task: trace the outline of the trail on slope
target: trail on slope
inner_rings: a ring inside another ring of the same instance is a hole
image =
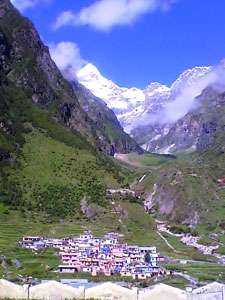
[[[183,253],[179,251],[174,248],[162,234],[158,231],[157,232],[158,234],[165,242],[175,253]]]

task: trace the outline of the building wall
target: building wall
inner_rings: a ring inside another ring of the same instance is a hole
[[[28,285],[21,286],[10,282],[2,279],[0,281],[0,298],[10,298],[23,299],[27,299],[28,295]]]
[[[138,300],[187,300],[187,293],[184,291],[177,288],[174,288],[170,286],[163,284],[157,284],[159,285],[153,286],[153,287],[141,290],[139,290]]]
[[[192,294],[188,295],[188,300],[225,300],[225,298],[224,298],[222,293],[220,292],[218,293],[213,293],[197,294]]]
[[[210,284],[199,288],[194,290],[192,293],[188,293],[187,296],[187,300],[225,300],[225,285],[220,284],[216,282]]]
[[[55,281],[50,281],[45,283],[34,286],[32,286],[29,290],[29,298],[32,299],[42,299],[57,300],[72,299],[76,298],[77,299],[84,299],[84,287],[79,287],[79,289],[71,287]]]
[[[85,291],[85,299],[91,299],[89,298],[100,299],[111,299],[130,300],[137,300],[137,288],[129,289],[119,286],[110,282],[109,282],[101,284],[95,287],[90,288]]]
[[[84,285],[77,288],[71,287],[55,281],[51,281],[28,288],[28,285],[21,286],[2,279],[0,282],[0,298],[21,299],[32,299],[55,300],[78,299],[87,299],[94,298],[92,299],[123,300],[225,300],[225,285],[214,283],[208,285],[194,290],[190,293],[186,293],[185,291],[163,284],[158,284],[152,287],[137,290],[137,288],[130,289],[119,286],[110,282],[104,283],[97,286],[85,290]]]

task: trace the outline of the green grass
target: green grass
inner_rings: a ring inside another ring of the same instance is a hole
[[[34,222],[32,214],[27,214],[25,219],[21,216],[21,212],[17,211],[9,211],[9,214],[4,214],[4,207],[0,206],[0,256],[6,256],[9,268],[5,269],[0,265],[0,278],[3,278],[14,281],[19,281],[19,275],[36,277],[39,279],[53,279],[76,277],[86,278],[87,274],[80,273],[76,275],[64,274],[59,274],[46,270],[47,265],[53,268],[53,270],[57,270],[57,266],[60,264],[60,257],[55,254],[59,251],[56,249],[40,249],[36,254],[30,250],[22,248],[18,243],[24,235],[38,235],[52,237],[68,237],[77,236],[86,229],[91,229],[96,236],[101,237],[108,232],[118,230],[118,218],[109,213],[98,218],[87,221],[85,218],[83,220],[77,221],[67,224],[51,223],[53,224],[44,223],[44,218],[41,216],[35,216],[36,224]],[[22,268],[16,269],[11,263],[11,259],[18,259],[22,264]],[[137,224],[137,220],[130,216],[129,222],[133,227],[137,226],[141,227]],[[126,220],[122,215],[123,225],[127,225]],[[146,241],[145,244],[151,245],[151,241]],[[118,280],[117,276],[111,280]],[[98,280],[105,279],[99,276]],[[143,235],[146,229],[140,234]],[[121,231],[124,232],[124,226]],[[106,277],[105,280],[109,280]]]
[[[137,162],[141,163],[142,166],[152,167],[153,166],[158,166],[167,162],[171,160],[170,158],[165,156],[156,154],[148,153],[144,153],[140,155],[136,153],[131,153],[127,155],[129,161],[132,162]]]
[[[186,259],[190,259],[198,261],[204,261],[213,262],[217,262],[218,260],[214,257],[210,255],[204,255],[199,252],[195,251],[193,247],[187,245],[179,241],[179,238],[175,236],[173,236],[165,232],[164,232],[161,234],[165,237],[172,247],[178,251],[184,256],[182,257],[186,257]],[[179,258],[179,255],[178,256]]]
[[[192,224],[197,216],[201,225],[207,227],[211,224],[215,228],[207,230],[211,232],[216,228],[220,228],[220,232],[222,229],[221,224],[224,219],[225,209],[225,195],[224,190],[216,180],[223,177],[224,163],[223,161],[224,155],[218,157],[218,161],[208,162],[207,161],[200,163],[200,157],[194,159],[190,157],[185,160],[181,159],[173,160],[166,164],[164,164],[148,173],[146,177],[140,186],[146,188],[149,194],[153,192],[154,183],[157,183],[157,191],[153,198],[160,200],[160,204],[164,206],[173,207],[171,211],[167,213],[165,211],[166,218],[171,221],[179,224],[184,222]]]
[[[201,237],[201,239],[199,239],[198,243],[204,245],[208,246],[212,245],[213,242],[214,241],[206,236],[202,236],[204,237]]]
[[[23,249],[16,243],[26,234],[34,234],[59,237],[77,235],[85,229],[91,229],[98,237],[109,231],[117,231],[123,234],[122,241],[140,245],[156,245],[161,253],[178,258],[190,258],[205,259],[190,247],[186,247],[171,237],[167,238],[181,253],[174,253],[156,233],[154,220],[138,204],[123,200],[117,202],[122,208],[120,215],[111,215],[110,210],[110,200],[105,196],[106,188],[117,188],[128,185],[144,174],[147,174],[146,179],[136,188],[144,187],[151,193],[154,183],[158,183],[160,187],[155,197],[175,201],[173,213],[164,218],[180,223],[197,213],[201,224],[197,229],[206,233],[217,232],[223,244],[222,232],[225,210],[225,191],[216,180],[224,175],[224,135],[219,138],[216,145],[197,154],[181,156],[175,161],[165,156],[144,153],[143,155],[128,154],[129,161],[139,163],[141,167],[125,169],[106,158],[99,148],[98,135],[105,137],[109,146],[109,139],[118,144],[118,149],[124,150],[124,145],[130,141],[129,137],[122,132],[113,114],[109,113],[101,116],[101,125],[95,125],[99,118],[99,112],[104,105],[89,106],[94,116],[87,116],[80,107],[76,97],[85,98],[79,91],[73,95],[72,86],[61,77],[57,83],[58,89],[53,87],[56,82],[49,83],[47,76],[36,64],[37,55],[42,55],[43,49],[21,44],[25,48],[18,49],[19,62],[12,66],[12,71],[8,74],[0,72],[1,85],[0,90],[0,117],[6,131],[0,130],[0,250],[2,255],[6,255],[9,265],[8,269],[0,268],[0,276],[10,279],[18,279],[18,274],[35,276],[42,278],[59,276],[45,270],[47,264],[56,269],[60,257],[53,255],[52,250],[40,251],[37,255],[28,250]],[[14,63],[8,54],[12,52],[13,43],[17,30],[25,29],[27,40],[34,33],[29,21],[22,18],[18,12],[12,10],[0,21],[5,38],[4,42],[9,63]],[[103,214],[89,219],[82,214],[80,208],[80,201],[85,195],[89,204],[101,205],[105,210]],[[73,105],[74,125],[79,131],[69,129],[61,125],[67,123],[67,116],[63,115],[62,104]],[[31,101],[32,91],[27,87],[16,87],[14,82],[30,81],[30,87],[37,90],[40,108]],[[17,270],[9,263],[14,257],[22,261],[22,268]],[[60,224],[56,222],[62,218],[73,222],[66,224]],[[217,252],[223,253],[224,247],[220,247]],[[190,173],[196,173],[198,177],[192,177]],[[51,119],[53,114],[58,123]],[[181,170],[181,177],[176,174]],[[131,144],[135,148],[136,144]]]
[[[225,270],[223,265],[219,265],[214,263],[206,264],[197,264],[187,263],[186,265],[182,265],[177,263],[172,263],[174,264],[163,264],[163,266],[171,270],[188,274],[196,278],[200,281],[213,281],[217,280],[221,282],[224,282],[225,278]]]
[[[98,204],[106,207],[108,203],[105,198],[106,192],[106,188],[118,188],[125,178],[127,171],[123,174],[121,168],[109,160],[103,157],[103,159],[95,156],[87,150],[76,148],[54,139],[44,130],[37,130],[33,129],[32,133],[25,135],[25,141],[19,153],[16,165],[11,167],[7,166],[7,176],[10,183],[20,194],[21,199],[17,199],[13,202],[9,198],[10,194],[6,194],[4,190],[2,191],[6,199],[2,202],[10,205],[14,208],[21,209],[21,205],[26,209],[37,211],[45,211],[53,216],[65,218],[69,216],[80,217],[80,200],[86,195],[88,203]]]
[[[140,205],[136,204],[118,202],[127,212],[128,216],[123,212],[119,215],[114,215],[107,211],[104,215],[87,220],[85,218],[65,224],[60,224],[55,222],[48,224],[44,215],[37,215],[26,213],[25,217],[22,212],[9,210],[9,214],[4,213],[6,207],[0,206],[0,255],[6,256],[9,267],[5,269],[0,265],[0,278],[3,278],[14,281],[19,281],[19,275],[36,277],[40,280],[45,279],[76,278],[87,278],[87,274],[82,273],[76,274],[59,274],[46,270],[46,266],[52,267],[54,272],[60,263],[60,257],[55,254],[59,251],[56,249],[40,249],[37,254],[28,249],[24,249],[16,243],[22,240],[23,235],[38,235],[57,238],[78,236],[82,232],[87,229],[92,230],[95,236],[102,237],[108,232],[118,232],[124,235],[119,242],[144,246],[157,246],[159,253],[179,259],[196,259],[200,260],[200,257],[195,257],[198,253],[190,247],[179,245],[180,253],[174,253],[165,243],[156,232],[154,228],[154,222],[148,214],[144,212]],[[186,270],[191,275],[200,274],[205,272],[205,263],[196,266],[196,271],[194,274],[194,265]],[[207,266],[214,267],[212,271],[218,279],[222,269],[220,265],[206,263]],[[22,264],[22,268],[16,269],[11,263],[11,259],[18,259]],[[165,266],[174,269],[174,266],[184,268],[179,263]],[[108,280],[108,278],[100,277],[96,280]],[[119,279],[116,277],[111,280]]]
[[[157,280],[157,282],[153,281],[150,285],[154,285],[160,283],[166,284],[171,286],[185,290],[186,286],[188,286],[190,284],[189,281],[184,278],[180,276],[167,276],[165,277],[159,277]]]

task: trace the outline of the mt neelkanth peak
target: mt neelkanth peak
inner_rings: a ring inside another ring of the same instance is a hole
[[[88,64],[77,73],[78,81],[91,91],[95,96],[100,98],[105,101],[109,108],[113,109],[116,114],[122,114],[129,111],[140,103],[145,101],[145,95],[142,90],[135,88],[127,89],[129,88],[122,88],[118,86],[113,82],[109,80],[102,76],[96,67],[92,64]]]
[[[182,88],[190,86],[198,81],[202,77],[212,70],[212,67],[197,67],[184,71],[179,77],[171,86],[170,88],[157,82],[152,82],[143,90],[134,87],[130,88],[120,87],[110,80],[109,80],[102,76],[98,70],[94,65],[89,63],[77,73],[78,81],[87,88],[96,96],[104,100],[108,107],[112,109],[116,115],[121,125],[128,134],[134,129],[142,125],[143,120],[150,119],[152,118],[152,122],[155,122],[156,115],[165,108],[166,103],[174,100],[180,93]]]

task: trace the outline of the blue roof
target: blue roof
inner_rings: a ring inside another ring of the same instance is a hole
[[[109,252],[111,252],[110,248],[102,248],[102,251]]]
[[[69,284],[69,285],[75,288],[79,288],[79,286],[84,286],[86,290],[87,289],[93,287],[94,287],[101,284],[102,283],[96,283],[90,282],[92,283],[89,282],[87,283],[81,283],[83,284],[79,283],[77,283],[73,284],[75,283]]]

